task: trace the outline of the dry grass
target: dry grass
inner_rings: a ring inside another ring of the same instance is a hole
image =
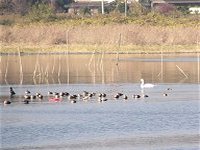
[[[121,43],[121,47],[120,51],[152,51],[160,49],[162,44],[162,49],[166,49],[166,51],[172,51],[168,49],[173,49],[173,51],[188,50],[192,50],[196,51],[195,47],[199,44],[200,34],[200,27],[165,27],[151,26],[125,25],[109,25],[101,26],[103,25],[96,26],[92,25],[88,25],[72,27],[68,27],[60,25],[46,25],[42,24],[37,26],[33,25],[21,27],[23,26],[1,27],[0,37],[1,41],[1,52],[15,51],[15,46],[20,46],[22,51],[66,51],[67,49],[71,51],[104,51],[115,51],[119,50],[118,45],[118,41],[120,33],[122,36]]]

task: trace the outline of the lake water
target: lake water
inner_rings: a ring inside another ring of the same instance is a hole
[[[1,145],[0,149],[5,150],[27,149],[36,150],[48,150],[83,149],[81,150],[103,149],[107,150],[114,149],[135,149],[169,150],[196,150],[200,149],[199,144],[199,125],[200,104],[199,70],[198,55],[194,54],[160,55],[137,55],[127,54],[119,55],[119,59],[114,55],[74,55],[50,55],[46,56],[42,55],[20,56],[1,56],[1,85],[0,89],[1,111]],[[77,103],[73,104],[64,96],[60,102],[49,102],[48,91],[65,92],[72,94],[79,94],[85,91],[98,93],[106,93],[108,101],[99,103],[96,96],[87,101],[77,99]],[[40,91],[44,96],[44,100],[35,99],[30,101],[28,105],[23,104],[23,97],[24,93],[28,89],[34,94]],[[146,82],[155,83],[155,88],[140,90],[140,78],[144,78]],[[117,100],[112,97],[118,92],[125,93],[128,97],[128,101],[121,98]],[[11,85],[17,94],[12,98],[9,97],[9,88]],[[144,95],[150,96],[146,98],[135,99],[131,96],[135,94]],[[3,105],[3,100],[11,100],[13,104],[7,105]],[[164,92],[168,96],[163,96]]]
[[[138,83],[141,78],[144,78],[146,81],[154,83],[199,83],[200,78],[198,74],[198,64],[199,54],[166,54],[162,55],[156,54],[121,54],[119,55],[103,54],[88,55],[78,54],[63,55],[27,55],[17,56],[13,55],[0,57],[0,84],[26,84],[31,85],[36,84],[80,84],[84,83],[95,84],[123,83]]]

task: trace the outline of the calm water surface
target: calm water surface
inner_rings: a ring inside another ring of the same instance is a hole
[[[51,150],[56,149],[103,149],[107,150],[114,149],[129,149],[176,150],[196,150],[200,149],[199,144],[199,113],[199,106],[200,94],[197,55],[184,55],[164,56],[164,59],[160,56],[132,55],[121,55],[118,63],[115,56],[89,56],[82,55],[74,56],[70,56],[70,68],[64,65],[63,61],[67,61],[66,55],[61,57],[55,56],[23,56],[22,61],[27,63],[23,63],[23,77],[15,69],[18,65],[16,56],[2,56],[0,65],[4,64],[1,70],[1,108],[1,149],[37,149]],[[76,104],[71,104],[67,98],[63,98],[59,103],[49,102],[48,91],[66,91],[72,94],[82,93],[83,90],[100,93],[104,91],[107,95],[108,101],[101,103],[97,102],[97,96],[85,102],[78,99]],[[27,89],[34,93],[39,92],[44,95],[44,100],[32,100],[29,105],[23,104],[23,94]],[[44,59],[60,59],[60,74],[59,74],[59,67],[51,74],[52,69],[49,62],[38,65],[34,59],[42,62],[41,57]],[[157,85],[151,89],[140,90],[139,78],[144,78],[147,82],[152,82]],[[112,97],[116,92],[121,92],[125,94],[129,97],[126,101],[122,99],[116,100]],[[133,99],[131,96],[135,94],[147,94],[149,98]],[[17,94],[13,99],[9,98],[9,87],[12,86]],[[5,106],[2,103],[4,99],[9,99],[14,103]],[[48,65],[49,68],[45,76],[45,69]],[[37,70],[35,74],[35,79],[33,79],[34,70]],[[7,59],[12,60],[8,64]],[[102,57],[105,61],[101,63]],[[167,92],[168,96],[162,94]],[[4,67],[7,64],[9,68]],[[173,90],[166,90],[170,88]]]

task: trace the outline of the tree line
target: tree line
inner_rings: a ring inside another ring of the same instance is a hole
[[[67,10],[69,6],[74,0],[0,0],[0,15],[9,14],[16,14],[25,15],[31,11],[32,7],[35,7],[35,5],[38,5],[42,4],[47,5],[55,12],[67,12]],[[128,5],[127,8],[129,12],[138,13],[138,11],[146,12],[147,7],[145,6],[150,6],[150,0],[139,0],[139,3],[134,2]],[[188,6],[182,6],[174,7],[173,5],[167,4],[162,4],[157,10],[163,13],[167,13],[171,11],[178,10],[184,13],[189,13],[188,10]],[[108,13],[112,12],[117,10],[118,12],[123,13],[125,8],[124,2],[126,2],[123,0],[114,0],[116,1],[109,6],[110,7],[105,7],[105,12]],[[85,12],[89,12],[89,8],[82,8],[88,11]]]
[[[1,15],[8,14],[14,14],[12,13],[24,15],[29,12],[34,5],[42,4],[46,4],[50,6],[55,10],[64,8],[64,6],[72,2],[72,0],[0,0],[0,9]]]
[[[70,5],[74,0],[0,0],[0,15],[19,14],[26,17],[20,17],[26,19],[22,19],[28,22],[40,22],[38,21],[50,22],[68,19],[69,18],[71,19],[88,18],[88,16],[94,16],[91,12],[90,8],[80,8],[82,9],[79,14],[72,14],[67,15],[65,14],[61,15],[56,12],[66,12]],[[116,0],[106,8],[105,6],[105,13],[110,15],[104,15],[111,17],[111,23],[117,17],[117,21],[121,23],[128,23],[127,19],[131,19],[134,20],[134,18],[141,18],[143,17],[152,18],[152,20],[155,20],[155,16],[159,16],[161,13],[161,18],[165,18],[166,15],[174,19],[175,18],[185,17],[185,14],[189,14],[188,8],[184,6],[185,7],[177,7],[173,5],[169,4],[163,4],[156,7],[153,11],[144,6],[150,4],[149,0],[139,0],[139,2],[132,2],[127,5],[127,15],[125,15],[125,5],[124,0]],[[15,23],[15,20],[6,18],[0,20],[0,25],[10,25]],[[99,8],[99,13],[101,13],[101,8]],[[125,16],[126,18],[122,17],[121,16]],[[199,20],[199,17],[196,19]],[[89,20],[85,20],[86,22]]]

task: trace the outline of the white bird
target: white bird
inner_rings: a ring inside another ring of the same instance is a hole
[[[144,79],[139,80],[141,81],[141,85],[139,86],[143,89],[144,88],[152,88],[156,85],[153,84],[147,83],[145,85],[144,80]]]

